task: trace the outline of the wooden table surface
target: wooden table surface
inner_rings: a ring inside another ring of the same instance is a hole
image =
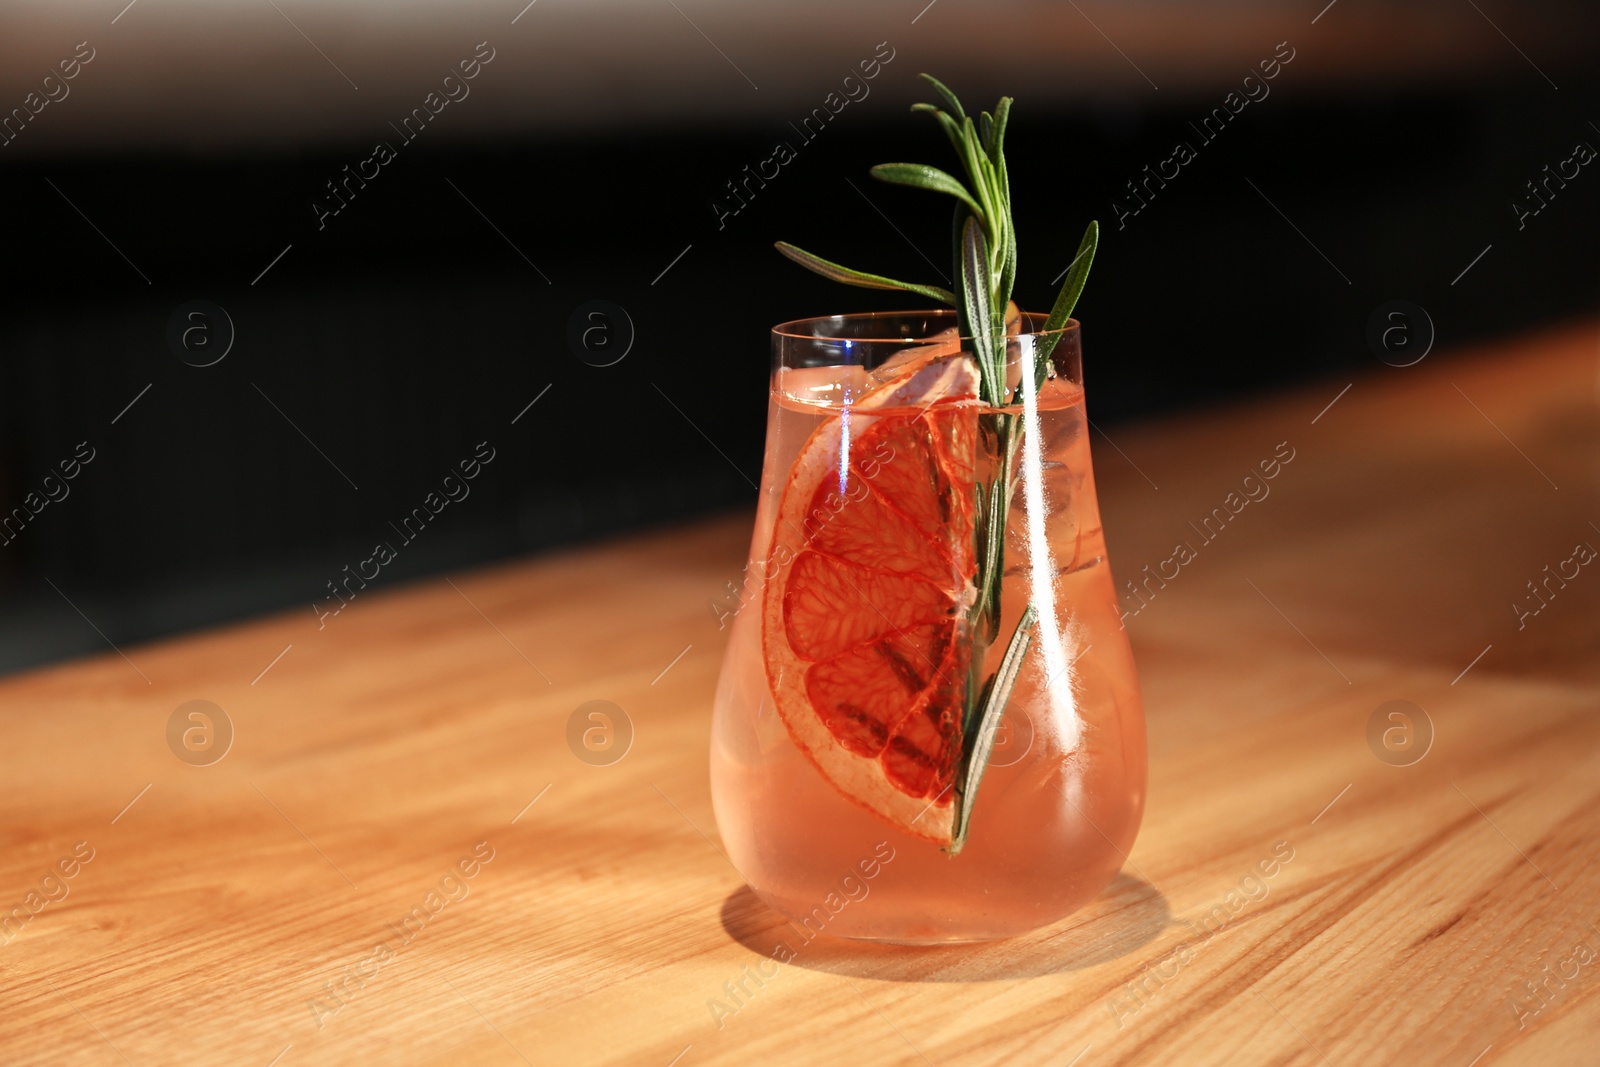
[[[1125,872],[1085,910],[1036,935],[983,947],[906,950],[818,940],[759,986],[748,978],[785,930],[721,855],[707,785],[709,710],[724,638],[709,605],[743,566],[750,514],[361,596],[320,631],[310,609],[22,674],[1,682],[0,1062],[55,1064],[701,1064],[803,1063],[1010,1064],[1559,1064],[1600,1060],[1600,567],[1576,561],[1600,541],[1600,328],[1586,323],[1400,369],[1383,367],[1302,390],[1095,436],[1096,468],[1115,571],[1127,580],[1189,540],[1198,556],[1128,619],[1146,698],[1151,759],[1147,816]],[[582,763],[566,743],[569,716],[596,698],[622,707],[635,730],[631,750],[609,767]],[[190,699],[220,706],[235,736],[218,762],[189,766],[168,749],[168,719]],[[1190,530],[1284,441],[1296,458],[1209,544]],[[1433,737],[1419,761],[1368,743],[1369,718],[1396,699],[1422,708]],[[741,1008],[717,1025],[711,1005],[742,980]],[[1192,932],[1221,906],[1227,921],[1208,939]],[[1262,861],[1287,856],[1270,879],[1249,879]]]

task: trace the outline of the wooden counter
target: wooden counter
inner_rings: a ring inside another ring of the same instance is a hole
[[[1403,369],[1381,368],[1284,395],[1095,436],[1096,462],[1114,569],[1127,580],[1189,540],[1199,555],[1128,618],[1145,692],[1151,750],[1149,810],[1125,873],[1086,910],[1032,937],[970,949],[894,950],[818,940],[761,985],[747,979],[783,930],[720,853],[707,782],[709,708],[724,638],[709,605],[742,568],[750,515],[359,597],[320,631],[311,610],[18,675],[0,683],[4,752],[0,836],[0,1062],[54,1064],[757,1064],[1425,1064],[1595,1063],[1600,1026],[1600,566],[1569,562],[1580,543],[1600,547],[1600,331],[1585,324]],[[628,755],[610,767],[581,763],[565,743],[573,709],[598,698],[624,708],[636,732]],[[168,719],[188,700],[214,701],[233,723],[232,749],[211,766],[187,766],[168,749]],[[1366,738],[1375,709],[1397,699],[1420,705],[1434,729],[1431,748],[1409,767],[1380,760]],[[1192,529],[1283,441],[1295,451],[1270,488],[1205,545]],[[718,1027],[709,1004],[743,979],[742,1008]],[[1244,881],[1275,850],[1293,855],[1270,880]],[[1229,921],[1204,942],[1189,927],[1222,906]]]

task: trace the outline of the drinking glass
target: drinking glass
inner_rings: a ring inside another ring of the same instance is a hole
[[[901,312],[810,318],[775,327],[762,484],[747,566],[718,613],[730,633],[715,700],[711,752],[712,801],[727,853],[756,894],[805,933],[909,944],[968,942],[1013,936],[1057,921],[1097,895],[1124,863],[1143,813],[1146,765],[1142,703],[1104,544],[1085,412],[1079,323],[1048,332],[1040,315],[1015,315],[1004,340],[1007,407],[978,400],[976,361],[953,312]]]

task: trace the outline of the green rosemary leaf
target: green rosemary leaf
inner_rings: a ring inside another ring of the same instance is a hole
[[[1003,556],[1004,515],[1006,508],[1005,487],[997,479],[988,485],[986,493],[979,491],[978,521],[975,528],[979,533],[979,576],[975,601],[968,612],[968,624],[980,647],[988,647],[998,635],[998,618],[995,612],[995,585]]]
[[[997,104],[994,116],[994,127],[988,143],[988,154],[999,170],[1004,174],[1003,151],[1005,134],[1012,102],[1011,97],[1002,97]]]
[[[988,162],[979,143],[975,125],[969,116],[961,121],[961,143],[958,150],[973,190],[987,219],[997,222],[997,206],[992,195],[992,190],[986,169]],[[989,227],[990,237],[994,237],[993,222]]]
[[[969,216],[963,226],[961,276],[962,294],[970,328],[974,354],[979,365],[985,400],[997,406],[1001,404],[1000,393],[1004,386],[1004,376],[997,376],[993,350],[993,320],[989,280],[989,253],[982,226],[977,218]]]
[[[1011,215],[1011,202],[1008,170],[1005,158],[1002,154],[995,163],[999,186],[1003,201],[1005,217],[1010,221]]]
[[[1038,614],[1036,606],[1029,602],[1008,644],[999,667],[985,688],[981,703],[982,710],[969,732],[963,751],[963,765],[958,772],[957,781],[958,796],[954,808],[953,840],[947,851],[953,855],[959,853],[964,845],[977,792],[988,763],[998,725],[1026,656]]]
[[[956,296],[949,291],[939,287],[904,282],[847,268],[804,251],[786,242],[776,242],[775,247],[785,256],[820,275],[834,281],[866,288],[907,291],[928,297],[952,306],[956,306]]]
[[[1083,290],[1098,244],[1098,221],[1091,221],[1086,229],[1076,255],[1067,272],[1066,278],[1044,327],[1046,331],[1062,329],[1069,319]]]
[[[983,202],[989,207],[989,230],[992,274],[991,285],[998,280],[999,267],[1003,260],[1005,235],[1010,229],[1012,224],[1001,186],[998,172],[980,144],[974,143],[973,155],[982,182]]]
[[[981,113],[978,123],[982,146],[986,154],[993,158],[992,149],[993,142],[994,116],[986,111]]]
[[[973,213],[982,219],[983,211],[961,182],[941,169],[924,164],[888,163],[872,167],[869,173],[880,181],[938,192],[953,196],[967,204]]]
[[[936,89],[943,98],[958,121],[967,119],[965,113],[958,99],[953,92],[937,79],[925,72],[918,75],[925,81]]]
[[[1041,385],[1047,376],[1049,358],[1061,335],[1053,332],[1062,329],[1070,318],[1085,285],[1098,243],[1098,221],[1089,222],[1076,255],[1069,267],[1064,282],[1043,329],[1045,336],[1040,339],[1035,356],[1036,381]]]
[[[1014,232],[1007,230],[999,289],[995,303],[999,307],[1005,307],[1009,304],[1014,285],[1017,267],[1017,245]]]
[[[1004,152],[1004,137],[1009,118],[1011,98],[1007,97],[1001,99],[997,108],[996,129],[991,157],[998,177],[997,183],[1000,191],[1005,219],[1011,221],[1011,203],[1008,168]]]

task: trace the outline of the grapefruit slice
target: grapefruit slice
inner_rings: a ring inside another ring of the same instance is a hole
[[[780,499],[770,557],[786,565],[763,593],[763,650],[774,703],[797,745],[844,796],[910,834],[944,846],[952,842],[952,786],[960,760],[969,651],[965,619],[976,594],[974,451],[976,445],[978,374],[971,360],[950,344],[924,348],[896,363],[883,382],[853,402],[847,415],[832,414],[813,431],[796,458]]]

